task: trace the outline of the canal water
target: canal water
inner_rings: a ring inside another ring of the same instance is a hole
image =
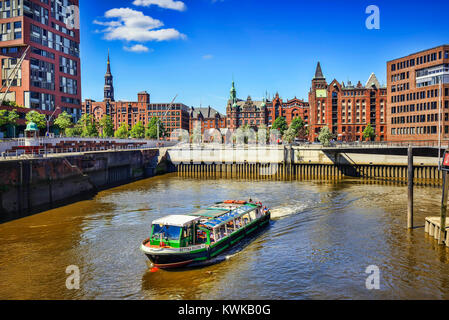
[[[441,192],[439,188],[423,187],[415,188],[415,224],[419,227],[410,232],[406,231],[407,190],[405,186],[379,183],[362,183],[357,180],[330,181],[262,181],[182,178],[175,175],[166,175],[145,180],[101,192],[94,198],[0,225],[0,299],[449,299],[449,251],[424,234],[424,218],[429,215],[438,215]],[[146,258],[139,250],[140,242],[148,236],[151,221],[164,215],[188,213],[219,200],[234,199],[250,199],[260,200],[271,207],[274,219],[269,227],[242,250],[228,255],[226,260],[218,264],[193,270],[150,272]],[[81,274],[79,290],[67,290],[66,285],[66,268],[72,265],[78,266]],[[368,290],[365,283],[368,275],[365,271],[371,265],[378,266],[380,273],[380,290]]]

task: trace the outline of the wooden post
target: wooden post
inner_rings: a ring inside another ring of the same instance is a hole
[[[407,221],[407,225],[408,229],[412,229],[413,227],[413,185],[414,181],[413,162],[413,150],[411,146],[409,146],[408,151],[408,208]]]
[[[446,228],[445,224],[446,218],[447,202],[449,186],[449,172],[447,171],[443,171],[443,187],[442,198],[440,216],[440,234],[438,244],[442,244],[445,239],[444,234]]]

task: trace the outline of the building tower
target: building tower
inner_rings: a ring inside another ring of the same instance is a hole
[[[107,69],[107,71],[105,75],[104,97],[104,100],[115,101],[114,99],[114,95],[113,78],[111,71],[110,62],[109,50],[108,49]]]

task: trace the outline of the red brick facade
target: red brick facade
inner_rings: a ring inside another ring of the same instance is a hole
[[[269,128],[278,117],[284,117],[289,126],[294,117],[301,117],[305,122],[307,126],[309,122],[309,105],[308,103],[296,98],[284,102],[277,93],[272,101],[266,99],[259,101],[253,101],[250,96],[245,100],[237,99],[234,82],[231,89],[231,95],[228,101],[226,111],[227,109],[227,128],[234,129],[247,125],[253,128],[257,128],[263,124]]]
[[[150,98],[149,94],[145,92],[138,93],[138,101],[134,102],[124,101],[107,101],[96,102],[87,98],[83,103],[83,113],[92,114],[98,122],[105,114],[111,116],[114,124],[114,130],[118,129],[123,123],[127,124],[129,130],[139,121],[145,126],[149,123],[152,117],[158,117],[163,123],[168,134],[177,129],[181,129],[189,130],[189,108],[185,105],[181,103],[176,103],[172,105],[169,103],[150,103]]]
[[[209,106],[208,108],[195,108],[193,106],[190,110],[189,119],[189,132],[193,132],[194,125],[200,124],[202,133],[209,129],[217,129],[217,130],[226,128],[226,116],[222,115],[217,111]]]
[[[328,84],[322,73],[320,64],[318,63],[316,72],[309,95],[310,113],[310,141],[317,141],[320,130],[326,125],[339,140],[348,142],[362,140],[363,132],[368,124],[371,124],[376,134],[375,141],[383,141],[387,140],[387,128],[386,124],[387,116],[387,88],[381,86],[373,73],[365,86],[359,82],[354,86],[350,82],[346,85],[335,80]]]
[[[408,56],[387,62],[388,108],[389,141],[437,141],[440,133],[442,140],[449,140],[449,45],[443,45],[438,47],[412,54]],[[438,116],[441,112],[440,131]]]

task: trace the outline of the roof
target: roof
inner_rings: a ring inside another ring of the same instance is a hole
[[[39,131],[38,127],[37,127],[36,123],[32,122],[30,122],[27,126],[25,131]]]
[[[379,88],[381,87],[379,82],[375,74],[373,73],[372,73],[365,86],[365,87],[370,89],[373,88]]]
[[[320,64],[320,62],[318,62],[316,69],[315,75],[314,79],[325,79],[323,74],[322,71]]]
[[[191,223],[200,219],[201,218],[193,216],[185,215],[168,215],[170,216],[163,217],[152,222],[153,224],[166,225],[174,226],[183,227]]]
[[[204,116],[202,117],[205,118],[214,118],[218,115],[220,117],[224,118],[225,116],[221,114],[216,110],[210,107],[210,106],[207,108],[196,108],[192,107],[190,110],[191,114],[193,118],[197,118],[200,115]]]
[[[209,221],[203,224],[207,227],[212,228],[214,228],[220,226],[229,222],[256,208],[258,206],[252,205],[244,205],[227,213],[219,217]]]
[[[194,216],[198,216],[202,217],[215,218],[220,216],[224,214],[230,210],[225,209],[209,208],[206,209],[202,209],[190,215]]]

